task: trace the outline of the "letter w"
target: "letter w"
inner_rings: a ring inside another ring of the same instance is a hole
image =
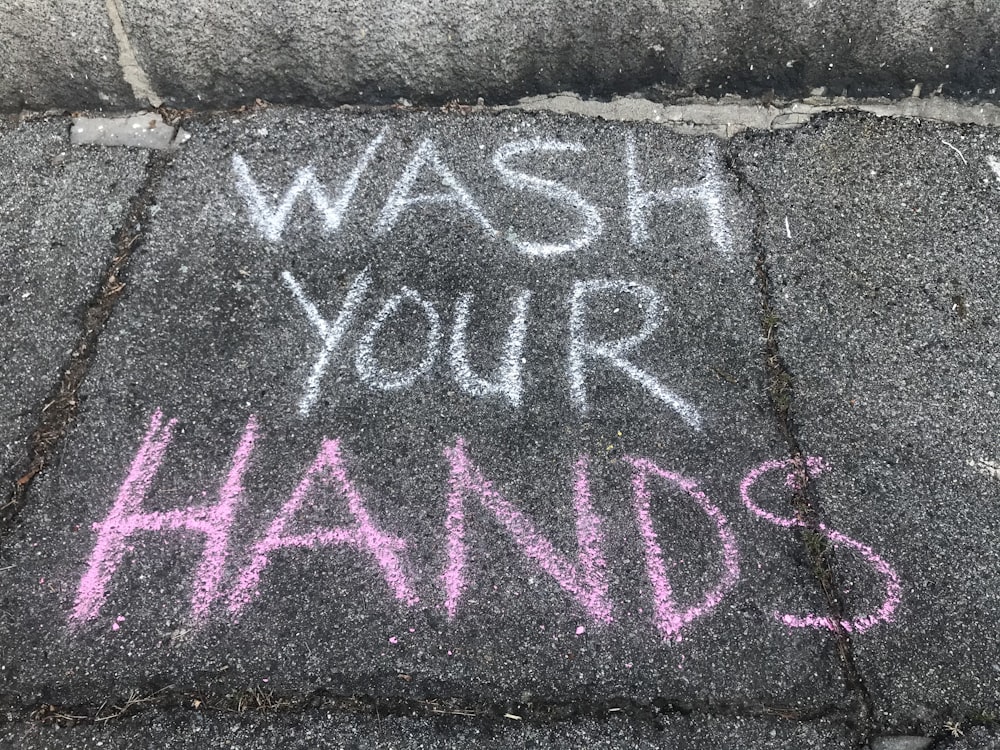
[[[495,489],[468,457],[463,438],[458,438],[454,447],[445,451],[450,467],[448,510],[446,521],[448,564],[443,579],[446,595],[445,606],[449,619],[454,617],[463,591],[467,583],[464,500],[470,496],[476,496],[484,508],[493,514],[523,553],[556,581],[560,587],[574,598],[594,621],[605,625],[613,620],[605,574],[606,562],[602,554],[603,534],[599,518],[591,507],[586,457],[579,457],[575,467],[574,503],[576,514],[576,528],[579,551],[575,562],[556,550],[550,541],[540,534],[530,519]]]
[[[345,182],[335,201],[331,202],[324,186],[317,180],[311,166],[300,169],[280,202],[274,205],[266,198],[258,184],[251,175],[245,160],[239,155],[232,156],[232,166],[236,181],[236,187],[245,200],[250,220],[271,243],[280,241],[287,219],[300,195],[306,193],[317,211],[322,215],[324,230],[331,234],[337,231],[356,191],[361,177],[384,140],[388,129],[384,127],[373,141],[369,144]]]
[[[142,507],[173,437],[176,419],[171,419],[164,424],[163,413],[158,409],[151,417],[150,424],[112,507],[104,521],[95,525],[98,537],[86,571],[80,582],[69,624],[79,626],[97,617],[106,596],[108,586],[125,555],[127,539],[141,532],[186,531],[204,534],[205,544],[201,562],[197,572],[191,602],[193,617],[202,619],[216,598],[228,548],[228,539],[235,509],[243,493],[242,479],[252,453],[257,431],[256,418],[250,417],[235,453],[225,482],[219,492],[219,502],[212,505],[162,511],[143,512]]]

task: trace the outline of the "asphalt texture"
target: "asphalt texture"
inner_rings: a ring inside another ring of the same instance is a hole
[[[1000,565],[997,513],[1000,356],[997,312],[1000,307],[997,208],[996,146],[992,131],[849,118],[818,124],[739,155],[766,206],[759,233],[769,255],[782,354],[795,384],[792,413],[803,452],[823,455],[836,470],[816,482],[812,495],[832,527],[862,536],[896,563],[904,584],[897,624],[855,640],[855,657],[882,716],[931,716],[943,705],[995,713],[1000,676],[992,622],[1000,601],[991,582]],[[847,551],[840,565],[844,590],[863,586],[868,571]],[[814,187],[820,176],[837,186],[819,195]]]
[[[142,180],[147,157],[146,153],[69,147],[65,121],[42,124],[26,124],[0,131],[0,240],[4,280],[0,298],[0,324],[5,332],[0,343],[3,376],[0,380],[0,471],[4,476],[24,464],[30,450],[27,440],[79,337],[83,312],[98,293],[106,267],[115,254],[115,235]]]
[[[0,738],[10,750],[106,749],[113,750],[142,746],[174,750],[212,748],[239,750],[313,749],[318,747],[367,748],[374,750],[418,750],[431,747],[451,750],[475,746],[490,750],[553,748],[559,750],[619,750],[653,750],[666,747],[688,750],[717,746],[776,750],[789,747],[810,747],[838,750],[851,747],[844,739],[844,727],[828,721],[797,723],[776,718],[760,719],[674,716],[666,719],[657,728],[617,717],[601,722],[587,720],[538,725],[509,718],[500,723],[452,717],[425,719],[387,717],[377,718],[339,715],[316,709],[296,718],[279,713],[271,716],[208,714],[189,711],[153,711],[112,723],[68,727],[35,723],[28,731],[0,732]]]
[[[114,310],[89,353],[75,413],[39,475],[21,488],[24,509],[5,527],[0,548],[0,662],[8,735],[29,748],[193,737],[270,731],[291,743],[327,731],[329,747],[348,746],[358,732],[452,747],[478,726],[496,746],[716,746],[722,734],[745,747],[914,747],[994,730],[992,502],[997,499],[995,277],[993,130],[834,114],[785,134],[745,134],[731,141],[676,135],[652,125],[623,125],[555,115],[319,111],[281,108],[190,119],[184,145],[152,160],[134,191],[146,204]],[[144,160],[143,150],[76,146],[72,154]],[[475,716],[470,725],[428,721],[440,707]],[[24,125],[33,132],[69,135],[68,123]],[[32,404],[30,388],[18,385],[4,399]]]
[[[0,45],[4,50],[0,83],[0,110],[15,112],[25,109],[42,111],[65,104],[66,108],[100,108],[110,106],[137,106],[134,94],[124,78],[119,63],[119,51],[109,19],[100,4],[75,0],[15,0],[5,5],[5,21],[0,32]]]

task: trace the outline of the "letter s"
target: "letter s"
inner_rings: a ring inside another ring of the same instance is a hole
[[[885,596],[883,602],[875,612],[850,619],[838,620],[830,616],[806,615],[797,615],[775,612],[775,618],[790,628],[807,628],[827,629],[834,632],[863,633],[881,622],[891,622],[901,599],[901,587],[898,575],[889,564],[869,547],[821,523],[813,527],[800,519],[778,516],[762,509],[750,498],[750,490],[763,475],[775,471],[784,470],[788,472],[785,481],[786,486],[795,487],[804,480],[801,460],[787,459],[766,461],[747,473],[740,485],[741,498],[745,506],[755,515],[784,528],[812,528],[830,540],[834,545],[847,547],[855,551],[875,569],[885,580]],[[812,478],[818,477],[830,469],[821,457],[810,456],[805,459],[804,471]]]

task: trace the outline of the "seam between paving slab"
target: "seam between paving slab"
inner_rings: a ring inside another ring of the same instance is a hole
[[[141,65],[127,32],[124,21],[121,0],[106,0],[106,8],[111,26],[119,51],[118,63],[124,80],[131,88],[137,100],[147,102],[154,107],[158,107],[162,104],[162,100],[155,91],[146,72]]]
[[[897,100],[818,96],[791,100],[748,98],[729,96],[718,99],[695,97],[682,101],[657,101],[639,96],[616,96],[607,101],[586,99],[573,92],[562,92],[523,98],[514,105],[496,107],[497,110],[542,111],[615,121],[637,121],[662,125],[682,134],[706,134],[728,139],[744,131],[771,131],[795,129],[806,125],[817,117],[834,112],[868,113],[881,117],[904,119],[919,119],[958,125],[969,124],[987,127],[1000,127],[1000,105],[988,102],[971,103],[934,95],[921,97],[919,84],[912,96]]]
[[[781,354],[779,333],[781,325],[774,304],[767,243],[762,235],[765,212],[763,200],[741,166],[740,151],[750,142],[748,138],[739,143],[732,142],[725,154],[726,166],[737,180],[738,190],[746,196],[753,212],[751,245],[755,260],[755,271],[760,297],[760,318],[767,392],[778,429],[786,441],[798,480],[792,494],[792,505],[797,517],[804,525],[799,535],[827,605],[830,620],[834,627],[831,636],[835,638],[844,677],[857,702],[858,747],[866,746],[873,732],[873,702],[864,678],[855,660],[850,634],[839,624],[847,620],[843,588],[837,578],[834,546],[820,530],[822,514],[811,488],[811,478],[807,469],[807,457],[800,444],[792,407],[795,396],[794,379]],[[773,134],[750,136],[755,140],[777,137]]]
[[[301,714],[318,709],[345,715],[409,718],[460,717],[499,721],[520,721],[540,725],[583,719],[599,721],[625,717],[656,730],[664,729],[661,719],[671,716],[701,716],[719,718],[777,719],[800,723],[827,719],[851,724],[852,716],[839,705],[827,705],[804,711],[795,707],[712,703],[682,703],[659,697],[646,702],[620,697],[587,703],[550,701],[491,703],[448,697],[420,699],[366,695],[337,695],[321,690],[300,694],[285,694],[257,687],[227,694],[167,688],[147,694],[134,690],[126,696],[110,696],[99,705],[57,705],[45,703],[33,708],[9,711],[11,721],[32,721],[61,725],[114,722],[147,711],[194,710],[222,714]]]
[[[936,94],[922,95],[918,84],[910,96],[898,99],[831,96],[819,91],[805,98],[745,97],[730,95],[720,98],[694,96],[672,99],[651,99],[638,92],[613,96],[609,100],[589,99],[571,91],[560,91],[523,98],[512,104],[486,105],[481,98],[477,102],[457,100],[436,107],[416,106],[404,99],[389,105],[344,104],[333,106],[332,110],[374,112],[390,110],[418,111],[438,111],[457,114],[511,111],[528,113],[541,111],[601,120],[657,124],[683,134],[710,134],[727,139],[744,132],[787,130],[802,127],[821,115],[836,112],[866,112],[880,117],[926,120],[957,125],[968,124],[994,128],[1000,127],[1000,104],[988,101],[967,101]],[[181,114],[189,121],[207,121],[221,114],[237,114],[268,107],[295,109],[295,105],[274,104],[258,99],[251,103],[233,109],[179,110],[153,104],[166,120],[176,120]],[[0,125],[43,120],[63,110],[38,111],[24,110],[18,113],[0,114]],[[112,118],[136,114],[134,109],[74,113],[95,118]],[[155,91],[150,102],[157,102]]]
[[[172,157],[170,152],[152,152],[147,163],[144,181],[133,198],[114,239],[114,255],[107,266],[97,292],[83,312],[80,333],[69,356],[63,365],[59,379],[42,402],[38,424],[29,437],[26,457],[13,467],[3,489],[0,508],[0,544],[9,531],[25,503],[32,481],[48,464],[58,444],[79,411],[78,392],[87,374],[91,360],[95,353],[99,337],[125,287],[123,275],[134,252],[141,246],[154,195]]]

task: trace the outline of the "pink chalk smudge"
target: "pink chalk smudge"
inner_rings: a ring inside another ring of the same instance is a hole
[[[94,525],[98,537],[86,571],[81,579],[70,620],[71,626],[78,626],[97,617],[109,584],[127,551],[134,551],[134,546],[125,542],[136,533],[182,530],[203,533],[206,538],[203,556],[196,575],[192,603],[193,614],[201,617],[216,597],[227,550],[234,509],[242,494],[241,479],[251,454],[256,433],[256,419],[250,416],[233,460],[228,479],[220,493],[218,504],[165,511],[143,512],[142,508],[171,441],[177,420],[171,419],[165,423],[162,411],[158,409],[151,416],[150,425],[134,457],[129,471],[105,520]]]
[[[873,613],[849,619],[837,619],[829,616],[809,615],[797,615],[774,612],[774,617],[790,628],[809,628],[824,629],[834,632],[863,633],[881,622],[891,622],[901,601],[901,584],[897,573],[886,561],[871,548],[829,527],[823,523],[819,523],[812,528],[825,536],[836,546],[842,546],[852,549],[871,565],[885,580],[885,596],[882,603]],[[816,478],[831,469],[821,457],[811,456],[806,458],[804,467],[801,460],[791,459],[766,461],[747,473],[740,485],[741,498],[745,506],[757,516],[783,528],[811,528],[808,524],[798,518],[779,516],[763,509],[754,502],[750,495],[751,488],[766,474],[775,471],[787,471],[784,485],[796,489],[803,487],[807,477]]]
[[[465,440],[459,436],[453,448],[444,450],[450,466],[446,522],[448,563],[442,577],[445,590],[445,609],[449,619],[454,618],[463,592],[467,584],[466,572],[468,553],[465,538],[465,499],[473,495],[499,522],[519,549],[557,582],[562,589],[572,596],[595,622],[608,625],[613,619],[605,573],[606,563],[603,553],[603,532],[600,520],[591,505],[587,458],[581,456],[575,464],[574,503],[578,551],[575,563],[554,548],[552,543],[540,534],[531,519],[498,492],[467,455]]]
[[[242,480],[254,448],[257,432],[257,423],[255,418],[251,415],[235,453],[226,479],[220,491],[220,502],[211,510],[215,515],[214,519],[218,527],[228,530],[231,526],[235,509],[243,495],[243,487]],[[195,590],[192,599],[192,614],[195,619],[203,620],[212,604],[219,596],[219,586],[227,553],[228,533],[226,537],[210,538],[196,576]]]
[[[587,629],[583,626],[578,626],[576,629],[575,634],[578,636],[585,634],[586,630]]]
[[[653,620],[665,640],[682,641],[681,631],[691,623],[708,614],[719,604],[726,593],[736,585],[740,574],[738,548],[727,518],[698,487],[697,483],[681,475],[661,468],[647,459],[627,457],[634,469],[633,480],[634,508],[640,533],[644,543],[647,571],[653,590]],[[723,568],[718,583],[704,595],[701,601],[682,610],[676,601],[665,568],[662,551],[652,520],[650,507],[651,495],[647,481],[652,475],[675,484],[696,502],[713,523],[721,546]]]
[[[419,600],[406,574],[399,555],[406,547],[405,541],[381,531],[374,523],[365,505],[364,500],[348,476],[341,453],[340,440],[323,440],[318,454],[289,499],[272,522],[266,534],[253,548],[250,561],[240,574],[237,583],[228,600],[228,610],[237,615],[257,596],[261,577],[268,564],[271,552],[284,548],[314,549],[326,546],[348,546],[373,557],[388,586],[398,600],[413,607]],[[336,490],[347,500],[349,513],[358,524],[354,527],[318,528],[306,534],[286,534],[286,528],[292,521],[316,482],[333,483]]]

